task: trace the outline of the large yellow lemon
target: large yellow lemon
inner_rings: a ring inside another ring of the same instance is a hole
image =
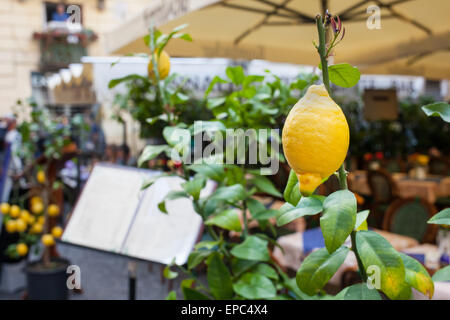
[[[162,51],[159,58],[154,53],[154,58],[157,62],[159,75],[160,80],[161,80],[165,79],[168,75],[170,71],[170,56],[164,51]],[[150,57],[150,60],[148,64],[148,74],[150,78],[154,79],[155,77],[153,67],[152,59]]]
[[[9,220],[8,220],[5,225],[5,228],[8,233],[13,233],[17,231],[17,225],[16,220],[11,220],[13,219]]]
[[[43,209],[44,211],[44,206],[42,202],[35,202],[31,207],[31,212],[32,210],[33,214],[38,214],[42,213]]]
[[[60,226],[56,226],[52,228],[51,233],[52,234],[54,238],[60,238],[62,236],[63,230]]]
[[[10,205],[7,203],[1,203],[0,207],[0,211],[5,215],[9,213],[10,209]]]
[[[22,218],[16,220],[16,231],[19,232],[24,232],[27,228],[27,224],[25,220],[21,219]]]
[[[38,234],[42,232],[43,230],[43,224],[39,223],[34,223],[31,228],[30,231],[30,233],[34,234]]]
[[[25,256],[28,252],[28,247],[27,245],[23,243],[18,243],[16,247],[16,251],[19,255],[20,256]]]
[[[345,159],[349,144],[349,128],[345,117],[341,109],[331,98],[323,85],[311,85],[306,93],[295,105],[288,114],[282,133],[282,141],[284,153],[290,166],[295,172],[299,180],[300,190],[303,195],[310,195],[322,182],[339,168]]]
[[[12,218],[18,218],[20,214],[21,209],[20,208],[18,205],[13,205],[10,207],[10,211],[9,213]]]
[[[45,246],[50,247],[48,246],[53,246],[55,243],[55,241],[52,235],[50,234],[44,234],[41,239],[41,241],[44,245]]]
[[[48,207],[48,213],[50,217],[54,217],[59,215],[60,211],[59,207],[55,204],[50,204]]]

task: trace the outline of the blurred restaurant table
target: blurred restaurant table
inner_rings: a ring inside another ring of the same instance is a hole
[[[297,232],[278,238],[278,242],[282,249],[275,247],[273,252],[273,256],[282,267],[297,271],[305,257],[311,252],[317,249],[325,247],[323,237],[320,228],[314,228],[301,232]],[[439,252],[436,246],[429,244],[424,244],[420,245],[418,241],[412,238],[376,229],[372,229],[389,241],[392,246],[397,250],[405,253],[417,259],[428,267],[432,266],[432,271],[436,271],[435,265],[439,263]],[[346,271],[357,271],[357,262],[354,253],[350,251],[344,262],[332,278],[330,279],[329,284],[342,287],[344,275]],[[435,282],[435,294],[433,299],[450,299],[450,282]],[[413,294],[415,299],[427,299],[422,294],[414,290]],[[350,237],[344,245],[351,247]]]
[[[444,176],[429,175],[424,179],[420,180],[411,178],[405,173],[393,173],[392,178],[397,186],[399,196],[403,198],[412,197],[419,197],[431,203],[435,203],[437,198],[450,196],[450,177]],[[351,190],[363,195],[369,195],[371,194],[367,179],[367,171],[360,170],[349,173],[348,177]]]

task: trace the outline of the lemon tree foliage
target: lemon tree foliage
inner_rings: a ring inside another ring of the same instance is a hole
[[[442,102],[437,102],[435,103],[430,104],[423,106],[422,107],[423,112],[424,111],[427,116],[439,116],[446,122],[450,122],[450,106],[448,103]]]

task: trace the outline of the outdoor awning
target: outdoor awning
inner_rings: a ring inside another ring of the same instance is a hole
[[[315,21],[315,16],[327,9],[333,14],[339,15],[346,29],[344,41],[336,48],[334,62],[347,62],[356,65],[365,73],[418,75],[433,79],[450,79],[450,21],[447,16],[450,11],[450,1],[433,0],[258,0],[152,0],[140,14],[106,35],[107,51],[111,54],[126,54],[132,52],[149,52],[141,38],[146,34],[151,23],[166,32],[177,26],[186,23],[190,24],[187,30],[192,36],[195,42],[175,40],[166,49],[172,56],[187,57],[224,57],[238,59],[262,59],[279,62],[315,65],[320,61],[311,42],[317,39]],[[380,9],[380,29],[369,29],[367,22],[373,11],[367,12],[368,7],[375,5]]]

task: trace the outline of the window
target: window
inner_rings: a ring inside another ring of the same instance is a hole
[[[47,27],[49,23],[54,21],[59,22],[63,22],[71,15],[67,13],[67,9],[68,5],[60,2],[45,2],[44,5],[44,22]],[[82,22],[82,9],[81,11],[81,24]],[[82,6],[77,4],[75,4],[81,8],[82,8]]]

